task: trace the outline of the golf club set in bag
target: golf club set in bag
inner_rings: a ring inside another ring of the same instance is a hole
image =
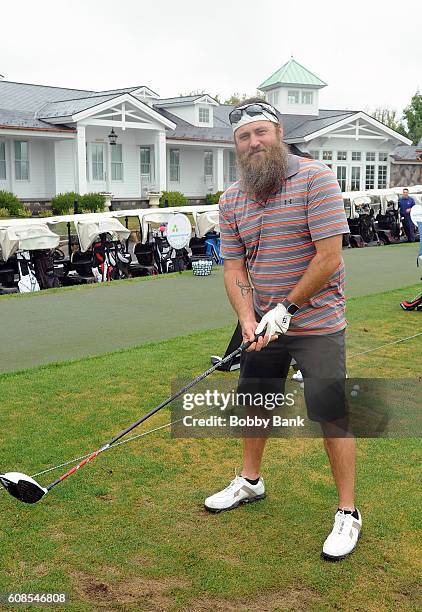
[[[81,222],[77,227],[78,237],[68,235],[68,258],[59,247],[61,237],[40,221],[27,226],[23,224],[0,227],[0,293],[32,292],[66,285],[79,284],[83,282],[102,282],[130,276],[129,269],[131,258],[118,234],[114,233],[116,220],[111,219],[108,223],[111,227],[99,227],[99,224]],[[130,232],[118,224],[117,231],[126,231],[128,236]]]
[[[23,473],[14,471],[0,474],[0,482],[10,495],[22,502],[29,504],[35,503],[39,501],[55,487],[82,467],[93,460],[101,453],[107,450],[111,447],[118,441],[155,414],[181,396],[188,390],[218,369],[230,363],[235,359],[245,350],[251,346],[254,342],[244,342],[229,354],[220,360],[192,381],[176,392],[140,418],[97,450],[93,452],[61,476],[45,487],[41,485],[33,478]],[[255,339],[265,334],[265,331],[260,334]]]
[[[138,276],[162,274],[181,271],[192,268],[195,275],[206,275],[210,273],[213,263],[222,264],[219,234],[210,226],[215,225],[215,210],[212,222],[208,218],[211,213],[202,213],[207,217],[208,225],[200,224],[204,233],[192,237],[192,225],[188,217],[182,213],[148,214],[140,224],[141,241],[131,245],[129,239],[131,232],[128,228],[128,216],[125,226],[116,218],[93,215],[82,216],[68,215],[63,222],[67,225],[67,240],[54,231],[58,219],[47,221],[31,219],[26,223],[19,220],[10,220],[0,225],[0,293],[32,292],[59,286],[110,281]],[[67,255],[58,247],[66,243]],[[77,235],[71,234],[71,223],[73,223]]]

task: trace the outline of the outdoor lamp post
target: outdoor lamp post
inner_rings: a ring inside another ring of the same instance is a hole
[[[116,145],[116,140],[117,142],[118,135],[115,133],[114,128],[112,128],[110,133],[108,136],[109,141],[110,145]]]

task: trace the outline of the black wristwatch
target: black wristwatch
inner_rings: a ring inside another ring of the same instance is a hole
[[[282,304],[286,309],[289,314],[293,316],[299,309],[299,306],[291,302],[286,298],[284,300],[283,298]]]

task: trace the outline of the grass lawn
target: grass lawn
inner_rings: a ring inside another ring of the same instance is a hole
[[[241,440],[177,440],[164,430],[105,453],[34,506],[25,506],[0,491],[1,522],[0,541],[1,563],[0,592],[68,592],[71,601],[65,609],[85,611],[104,609],[153,611],[300,610],[420,610],[420,539],[420,471],[416,464],[421,442],[415,439],[358,440],[358,504],[364,516],[363,536],[353,556],[338,564],[324,562],[320,557],[321,545],[331,527],[337,499],[320,439],[270,439],[264,465],[268,496],[265,501],[220,515],[208,515],[203,508],[203,498],[227,484],[240,464]],[[31,474],[95,449],[170,394],[170,381],[177,377],[193,378],[208,367],[210,354],[224,351],[232,328],[222,328],[100,356],[0,376],[2,419],[0,434],[0,470],[17,470]],[[421,337],[358,357],[352,355],[422,331],[421,313],[404,313],[397,305],[403,297],[402,289],[348,301],[348,376],[394,378],[420,375]],[[169,422],[169,410],[164,410],[143,427],[143,431]],[[53,481],[58,471],[39,478],[43,485]],[[420,288],[415,285],[409,292],[409,296]]]

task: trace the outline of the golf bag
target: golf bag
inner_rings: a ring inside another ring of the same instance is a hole
[[[106,239],[104,235],[100,235],[100,240],[93,244],[93,266],[92,271],[98,283],[114,280],[115,276],[115,260],[110,257],[109,249],[106,245]]]
[[[399,240],[401,231],[398,211],[394,209],[394,203],[389,203],[384,215],[380,212],[376,217],[378,233],[380,238],[384,243],[388,244]]]
[[[373,209],[367,206],[363,206],[358,218],[349,218],[348,221],[351,236],[360,236],[363,242],[367,244],[379,239],[376,230],[374,220],[374,213]],[[353,242],[352,237],[350,242]]]
[[[35,292],[40,290],[40,287],[36,277],[33,264],[31,260],[31,255],[29,251],[21,251],[17,253],[18,271],[19,275],[18,288],[20,293],[31,292]]]
[[[61,286],[60,285],[59,279],[56,274],[54,265],[53,252],[52,250],[36,250],[32,252],[32,258],[35,274],[41,289],[47,289]]]
[[[422,294],[410,301],[403,300],[405,301],[400,302],[400,305],[403,310],[410,311],[416,310],[418,311],[422,311]]]
[[[238,322],[234,332],[225,353],[224,357],[226,357],[242,344],[243,340],[241,327],[239,322]],[[240,368],[240,354],[239,354],[228,362],[216,368],[217,370],[224,371],[231,371],[236,370]],[[214,355],[211,358],[211,364],[214,365],[220,361],[221,357]]]
[[[93,255],[94,263],[93,272],[98,282],[117,280],[121,278],[127,278],[130,276],[129,267],[131,260],[130,254],[126,252],[122,244],[118,241],[112,241],[110,234],[100,234],[100,240],[93,244]]]
[[[130,278],[131,276],[130,269],[131,257],[130,253],[126,251],[123,244],[119,241],[116,241],[113,243],[114,247],[114,258],[120,278]]]
[[[200,256],[205,255],[207,254],[207,250],[206,239],[204,238],[193,237],[190,239],[189,246],[190,250],[191,248],[192,256]]]
[[[214,260],[217,265],[220,265],[224,263],[223,259],[220,255],[220,239],[219,235],[215,232],[208,232],[205,236],[206,255],[210,256]]]
[[[154,257],[156,266],[159,274],[173,272],[175,271],[175,263],[176,253],[174,249],[170,246],[166,238],[155,236],[154,239]]]

